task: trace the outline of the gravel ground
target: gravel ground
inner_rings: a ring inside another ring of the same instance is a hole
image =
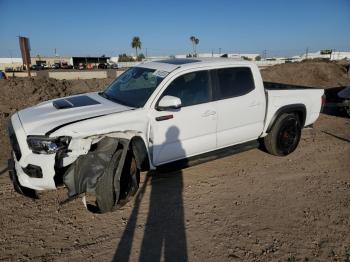
[[[87,261],[93,260],[142,261],[179,261],[183,260],[202,261],[349,261],[350,257],[350,119],[322,115],[313,130],[304,130],[300,145],[294,153],[284,158],[272,156],[257,149],[220,159],[168,174],[143,175],[140,192],[136,198],[117,212],[100,215],[87,212],[79,199],[60,207],[58,203],[66,197],[65,188],[42,193],[41,199],[33,201],[14,193],[7,174],[0,176],[0,204],[1,208],[0,231],[0,260]]]

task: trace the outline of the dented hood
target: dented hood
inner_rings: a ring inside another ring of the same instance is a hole
[[[18,114],[25,132],[29,135],[44,135],[59,126],[86,119],[124,111],[131,110],[132,108],[113,102],[102,97],[97,93],[88,93],[84,94],[56,99],[41,103],[35,106],[27,108],[18,112]]]

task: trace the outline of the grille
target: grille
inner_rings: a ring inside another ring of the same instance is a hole
[[[9,137],[11,146],[14,153],[16,157],[17,161],[19,161],[20,160],[22,155],[20,149],[17,139],[17,138],[14,131],[11,120],[9,122],[8,129]]]

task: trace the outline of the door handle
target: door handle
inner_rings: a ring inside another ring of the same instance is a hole
[[[159,116],[154,119],[157,121],[161,121],[168,120],[174,118],[174,116],[172,115],[162,115],[164,116]]]
[[[216,112],[212,110],[209,110],[205,111],[202,115],[202,117],[208,117],[209,116],[217,114],[216,113]]]

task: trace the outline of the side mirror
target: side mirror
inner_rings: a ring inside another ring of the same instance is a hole
[[[162,111],[172,109],[177,109],[181,108],[181,99],[177,97],[171,96],[164,96],[159,102],[157,108],[158,110]]]

